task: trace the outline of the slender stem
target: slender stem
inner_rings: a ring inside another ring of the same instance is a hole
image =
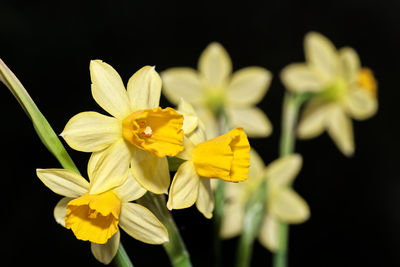
[[[113,260],[115,265],[117,266],[132,267],[133,267],[133,265],[130,260],[121,242],[119,245],[119,247],[117,253]]]
[[[282,124],[280,144],[280,157],[292,154],[295,149],[295,138],[297,122],[298,118],[298,114],[302,104],[313,95],[309,94],[301,94],[295,95],[290,93],[286,93],[283,103],[282,120]],[[288,263],[288,253],[289,231],[289,226],[284,223],[280,223],[278,228],[278,232],[279,240],[278,249],[274,255],[273,260],[273,267],[287,267]]]
[[[49,123],[34,102],[22,84],[14,74],[0,58],[0,82],[3,82],[17,100],[25,112],[32,122],[35,130],[42,142],[46,147],[57,159],[63,168],[74,171],[79,174],[80,172],[57,136]],[[121,267],[129,267],[133,266],[122,245],[122,243],[120,243],[117,253],[117,257],[116,264]]]
[[[148,192],[145,196],[146,203],[149,209],[158,216],[161,221],[168,230],[169,238],[169,242],[164,243],[163,246],[167,253],[172,265],[175,267],[192,267],[189,254],[186,249],[185,245],[181,237],[178,229],[169,210],[167,210],[164,196],[160,195],[156,195],[152,193]]]

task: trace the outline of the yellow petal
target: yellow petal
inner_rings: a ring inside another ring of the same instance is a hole
[[[182,98],[181,98],[179,102],[178,107],[177,109],[178,113],[182,114],[184,118],[182,129],[183,130],[185,135],[187,135],[191,133],[198,127],[199,123],[199,119],[194,109],[191,104],[186,101]]]
[[[185,136],[183,139],[184,150],[176,155],[176,157],[185,160],[192,160],[194,150],[195,146],[191,140]]]
[[[89,176],[91,181],[90,188],[90,194],[98,194],[111,189],[122,184],[127,177],[129,169],[129,164],[132,158],[133,152],[126,142],[122,138],[116,142],[105,151],[103,152],[101,156],[97,161],[91,173],[89,171]]]
[[[196,205],[197,209],[208,219],[211,219],[213,215],[214,205],[214,199],[213,192],[211,186],[211,182],[209,179],[205,179],[201,178],[200,180],[198,194]]]
[[[277,186],[284,186],[292,184],[294,180],[300,171],[302,166],[302,158],[300,154],[293,154],[288,156],[282,157],[274,161],[267,166],[264,171],[264,177],[268,180],[268,185]]]
[[[352,156],[355,150],[354,143],[354,139],[353,128],[351,119],[347,117],[342,108],[338,106],[331,109],[327,118],[327,130],[329,134],[339,149],[344,155],[348,156]]]
[[[326,124],[326,118],[327,114],[330,109],[330,105],[324,101],[317,99],[311,99],[306,105],[301,115],[300,120],[298,126],[297,133],[299,138],[304,139],[313,138],[319,135],[325,130]]]
[[[60,169],[37,169],[36,171],[37,175],[42,182],[50,189],[54,192],[61,195],[68,197],[78,197],[84,194],[88,191],[89,187],[89,183],[81,176],[74,172],[70,170]]]
[[[372,116],[377,112],[378,108],[378,104],[377,99],[368,92],[360,88],[352,88],[349,92],[345,100],[345,104],[346,110],[352,118],[359,120],[364,120]]]
[[[136,149],[136,150],[131,162],[131,169],[133,177],[147,190],[154,193],[159,194],[167,193],[170,182],[170,178],[168,166],[168,162],[166,158],[160,158],[152,154],[142,150]]]
[[[281,221],[287,223],[295,224],[296,223],[301,223],[305,221],[309,218],[310,214],[309,207],[305,200],[298,195],[293,189],[288,187],[279,189],[274,198],[270,200],[267,204],[270,212],[277,218]]]
[[[272,125],[268,118],[262,110],[256,107],[244,107],[240,108],[232,107],[228,107],[227,110],[228,115],[231,120],[232,127],[243,127],[244,131],[251,137],[265,137],[269,136],[272,132]]]
[[[259,67],[247,67],[233,73],[232,78],[228,86],[226,95],[228,100],[232,105],[239,106],[244,106],[253,105],[261,101],[265,95],[267,91],[271,81],[272,77],[271,73],[267,70],[263,68]]]
[[[115,256],[117,252],[119,246],[120,240],[120,233],[118,230],[105,244],[101,244],[91,243],[91,249],[92,253],[97,260],[102,263],[106,265],[110,263]]]
[[[200,81],[200,80],[196,71],[190,68],[171,68],[167,70],[162,72],[161,75],[163,83],[163,92],[164,94],[170,102],[177,105],[182,97],[191,103],[195,104],[199,104],[203,101],[204,97],[204,88]]]
[[[279,223],[273,216],[267,215],[265,215],[263,220],[258,237],[259,240],[262,245],[267,249],[272,252],[274,252],[278,250],[279,246]]]
[[[106,116],[96,112],[83,112],[76,115],[69,120],[61,134],[60,134],[68,144],[69,146],[78,151],[89,152],[99,151],[108,147],[109,146],[122,136],[121,126],[121,122],[112,117]]]
[[[293,92],[297,93],[308,92],[315,92],[322,91],[326,85],[323,79],[311,68],[307,65],[302,63],[294,63],[284,68],[281,72],[281,79],[284,84],[286,88]]]
[[[118,73],[108,64],[99,60],[92,60],[90,64],[90,71],[92,83],[92,93],[93,97],[99,105],[113,116],[121,120],[127,116],[132,112],[129,100],[123,83]]]
[[[167,208],[171,210],[174,209],[180,209],[187,208],[193,205],[196,201],[198,197],[199,190],[200,178],[197,174],[193,164],[191,161],[186,161],[179,167],[173,179],[170,189],[169,194],[169,198],[167,204]]]
[[[121,201],[115,194],[109,191],[103,193],[94,195],[86,194],[69,202],[67,206],[67,213],[65,219],[66,228],[71,229],[77,238],[84,241],[89,241],[100,244],[105,244],[109,238],[111,238],[118,230],[118,224],[121,207]]]
[[[57,223],[58,223],[64,227],[65,227],[65,218],[67,211],[67,204],[74,198],[68,197],[64,197],[58,202],[53,212],[53,215]]]
[[[124,182],[124,183],[117,187],[112,190],[121,200],[123,202],[128,202],[133,201],[140,198],[141,197],[148,191],[140,185],[133,176],[131,171],[130,170],[127,178]]]
[[[193,154],[193,163],[199,176],[209,178],[219,178],[227,181],[236,182],[243,181],[248,178],[249,165],[250,157],[249,153],[250,147],[247,137],[242,128],[236,128],[223,135],[200,144],[195,147]]]
[[[151,244],[160,244],[168,241],[168,234],[167,230],[164,226],[149,210],[142,206],[134,203],[123,203],[121,213],[120,220],[120,224],[121,228],[131,236],[136,239],[143,242]]]
[[[310,65],[323,79],[327,81],[331,80],[334,76],[338,74],[338,70],[339,58],[336,49],[332,43],[324,36],[318,33],[314,32],[309,32],[305,37],[304,44],[306,60]]]
[[[357,53],[353,48],[349,47],[345,47],[339,50],[339,52],[340,60],[343,73],[344,76],[349,83],[355,82],[361,66],[360,60]]]
[[[232,71],[232,64],[229,55],[221,44],[214,42],[207,46],[207,47],[200,56],[198,64],[198,68],[207,86],[217,86],[222,84],[228,77]]]
[[[130,78],[128,82],[127,89],[128,95],[132,106],[134,110],[152,109],[158,107],[160,98],[161,90],[161,79],[159,75],[155,70],[155,67],[145,66],[139,70]]]
[[[170,156],[174,156],[184,149],[182,143],[184,133],[182,129],[183,121],[183,116],[171,108],[162,109],[159,107],[151,110],[143,110],[135,112],[123,120],[122,125],[122,131],[124,139],[140,149],[145,150],[159,157]]]

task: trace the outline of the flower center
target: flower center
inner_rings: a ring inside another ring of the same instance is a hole
[[[125,140],[140,149],[145,150],[159,157],[170,156],[174,156],[178,153],[183,150],[183,131],[181,130],[183,123],[183,116],[171,108],[162,109],[158,107],[154,109],[136,111],[131,114],[122,121],[122,134]]]
[[[215,114],[219,114],[221,111],[224,105],[224,91],[221,89],[223,88],[209,88],[207,91],[205,101],[205,105]]]
[[[118,230],[118,224],[121,205],[121,201],[111,190],[103,193],[95,195],[86,194],[78,198],[71,201],[67,204],[67,212],[65,218],[65,224],[67,229],[71,229],[77,238],[81,240],[94,242],[100,244],[105,244],[109,238],[111,238]]]
[[[345,97],[347,92],[347,85],[343,78],[338,78],[337,80],[333,82],[333,83],[320,93],[320,97],[325,99],[329,101],[339,101]]]
[[[373,96],[376,97],[377,93],[377,82],[372,71],[368,68],[363,68],[359,71],[357,79],[358,84],[361,86],[362,90],[363,89],[369,93]]]

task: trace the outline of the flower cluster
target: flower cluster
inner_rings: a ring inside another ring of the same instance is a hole
[[[168,208],[173,210],[192,206],[196,201],[196,206],[207,218],[211,218],[214,202],[209,179],[220,179],[233,182],[245,181],[248,177],[250,145],[242,128],[236,128],[222,136],[207,140],[202,125],[191,105],[182,101],[178,111],[169,107],[162,109],[159,105],[162,84],[161,79],[154,67],[146,66],[137,71],[129,80],[126,89],[118,73],[108,64],[99,60],[95,60],[90,62],[91,86],[93,98],[110,116],[91,111],[80,113],[70,119],[61,135],[67,143],[77,151],[92,152],[88,165],[88,174],[89,182],[73,171],[61,169],[38,169],[37,174],[43,183],[56,193],[65,196],[56,206],[54,214],[57,222],[71,230],[78,239],[91,242],[93,255],[102,263],[109,263],[116,254],[119,243],[119,226],[135,239],[152,244],[158,244],[168,241],[168,233],[165,227],[152,212],[143,206],[132,202],[143,196],[147,191],[157,194],[169,193]],[[177,157],[184,161],[177,171],[171,186],[168,157]]]

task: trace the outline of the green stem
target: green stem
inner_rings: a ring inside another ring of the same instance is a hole
[[[46,147],[57,159],[63,168],[74,171],[79,174],[80,172],[66,150],[56,134],[47,120],[38,108],[22,84],[14,74],[0,58],[0,82],[3,82],[17,100],[27,115],[31,120],[35,130],[42,142]],[[123,267],[129,267],[133,266],[122,245],[121,242],[117,252],[117,256],[116,265]]]
[[[113,260],[113,261],[116,266],[133,267],[133,265],[130,260],[121,242],[119,245],[119,247],[117,253]]]
[[[290,93],[286,93],[283,103],[282,118],[282,124],[280,144],[280,157],[284,157],[293,153],[295,149],[296,129],[299,111],[303,103],[313,95],[308,93],[294,95]],[[278,232],[279,240],[278,249],[274,255],[273,260],[273,267],[288,267],[288,253],[289,231],[289,226],[284,223],[280,223],[278,228]]]
[[[242,233],[240,237],[237,249],[237,254],[236,267],[245,267],[250,266],[252,255],[252,251],[254,242],[258,234],[264,215],[265,208],[266,204],[267,194],[266,182],[264,181],[251,195],[245,206],[245,213],[243,221],[243,228]]]
[[[156,195],[152,193],[148,192],[145,196],[145,202],[150,210],[157,216],[168,230],[169,238],[169,242],[164,243],[163,246],[167,253],[172,265],[175,267],[192,267],[189,254],[186,249],[185,245],[177,227],[169,210],[167,210],[164,196],[160,195]]]

